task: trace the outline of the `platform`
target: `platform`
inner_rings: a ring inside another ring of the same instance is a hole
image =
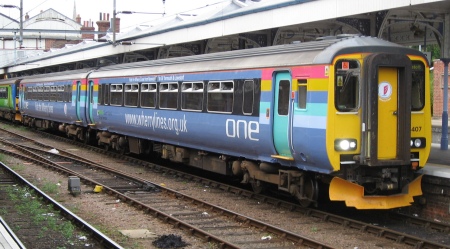
[[[423,170],[422,171],[425,175],[429,175],[446,178],[450,178],[450,145],[448,150],[441,150],[440,139],[438,140],[433,139],[431,146],[431,150],[429,158]],[[442,131],[441,126],[442,128],[442,120],[439,118],[433,118],[432,120],[433,134],[433,138],[440,138],[441,136],[440,131]]]
[[[25,249],[25,247],[16,236],[13,231],[12,231],[4,220],[0,217],[0,248],[7,249]]]

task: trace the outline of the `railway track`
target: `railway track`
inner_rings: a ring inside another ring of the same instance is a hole
[[[86,236],[79,247],[100,248],[120,249],[122,247],[57,202],[38,188],[26,180],[5,164],[0,162],[0,190],[1,196],[0,201],[3,210],[8,210],[6,216],[19,216],[9,224],[14,226],[17,230],[19,226],[21,228],[16,233],[20,240],[24,239],[27,243],[29,248],[37,248],[45,244],[51,246],[45,237],[51,234],[56,237],[60,236],[57,230],[71,227],[64,223],[49,225],[48,223],[63,219],[79,228]],[[28,204],[20,203],[14,193],[22,193],[19,188],[23,189],[29,197]],[[34,207],[35,203],[31,202],[33,206],[28,205],[35,196],[40,200],[42,207]],[[51,216],[55,215],[57,219],[47,218],[38,222],[39,216]],[[18,214],[14,214],[23,207],[26,207],[30,213],[23,211]],[[39,213],[40,210],[53,212],[51,213]],[[7,196],[16,200],[12,202]],[[66,238],[68,242],[74,238]],[[52,237],[51,240],[59,240]],[[43,229],[49,227],[51,229]],[[52,226],[55,230],[52,231]],[[47,209],[46,207],[52,207]]]
[[[205,179],[169,169],[164,169],[157,165],[155,165],[132,158],[126,157],[90,147],[88,148],[92,150],[98,150],[99,152],[106,153],[110,156],[119,157],[123,160],[128,160],[132,162],[165,171],[165,173],[173,174],[186,179],[201,182],[216,189],[256,199],[260,202],[269,203],[278,207],[282,207],[301,214],[317,218],[327,222],[338,224],[364,233],[368,233],[401,243],[413,246],[419,248],[449,248],[442,244],[382,227],[361,222],[313,209],[308,209],[302,208],[295,204],[264,196],[256,195],[251,192],[236,188],[220,183],[215,182]],[[403,216],[416,226],[420,223],[424,223],[426,227],[434,227],[434,230],[448,235],[449,226],[445,224],[434,222],[415,222],[411,221],[415,217]],[[204,220],[212,220],[211,211],[193,211],[191,212],[184,210],[172,212],[178,212],[176,216],[184,217],[203,216]],[[154,196],[148,197],[146,191],[123,188],[122,192],[127,191],[128,195],[143,197],[143,204],[145,204],[145,200],[155,200]],[[169,221],[176,226],[190,230],[189,226],[184,226],[176,220]],[[129,202],[139,206],[145,209],[146,207],[142,206],[140,201],[136,202],[127,200]],[[248,223],[247,218],[238,218],[239,223],[243,222]],[[180,199],[184,199],[179,192],[171,194],[176,196]],[[152,213],[153,215],[158,216],[152,208],[147,208],[148,212]],[[149,183],[144,180],[139,183],[143,186]],[[160,216],[164,219],[171,220],[173,217]],[[179,205],[169,205],[170,208],[175,208],[172,206],[181,206]],[[209,235],[200,235],[210,239]],[[193,200],[189,201],[193,203],[197,202]],[[160,203],[166,203],[166,201],[160,201]],[[207,221],[202,221],[202,222],[207,224]],[[154,192],[149,195],[155,195]],[[397,220],[399,216],[395,216]],[[224,242],[217,242],[221,244]],[[240,247],[243,245],[236,245]]]
[[[132,176],[87,160],[65,155],[52,153],[45,149],[21,145],[2,139],[1,143],[14,148],[14,150],[6,149],[1,149],[2,152],[17,157],[22,157],[26,160],[32,160],[33,162],[69,175],[79,177],[84,182],[93,185],[101,185],[105,191],[119,199],[169,223],[175,227],[202,238],[206,241],[218,244],[220,248],[332,248],[334,247],[279,228],[255,219],[225,209],[169,189]],[[269,240],[261,240],[269,233],[277,237]]]

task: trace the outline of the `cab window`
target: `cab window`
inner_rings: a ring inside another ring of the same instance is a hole
[[[354,60],[339,60],[335,65],[335,106],[337,110],[341,112],[345,112],[356,111],[359,107],[360,78],[360,66],[358,61]]]
[[[425,66],[422,62],[418,61],[413,61],[412,64],[412,81],[411,88],[412,86],[411,93],[411,110],[414,111],[419,111],[423,109],[424,108],[425,98]]]

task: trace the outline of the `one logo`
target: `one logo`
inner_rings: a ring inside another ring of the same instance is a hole
[[[392,89],[393,91],[391,84],[387,82],[383,82],[379,84],[378,89],[378,94],[381,101],[386,101],[390,100],[390,98],[392,94]]]

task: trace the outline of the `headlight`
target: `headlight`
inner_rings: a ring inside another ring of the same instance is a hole
[[[426,139],[424,138],[411,138],[410,144],[411,148],[424,148],[426,145]]]
[[[348,140],[343,140],[341,141],[340,141],[339,145],[340,149],[344,150],[348,150],[350,148],[350,144]]]
[[[336,139],[335,142],[335,150],[338,151],[351,151],[356,150],[357,146],[357,142],[356,139]]]
[[[421,140],[419,139],[415,139],[414,142],[414,146],[417,147],[421,147]]]

